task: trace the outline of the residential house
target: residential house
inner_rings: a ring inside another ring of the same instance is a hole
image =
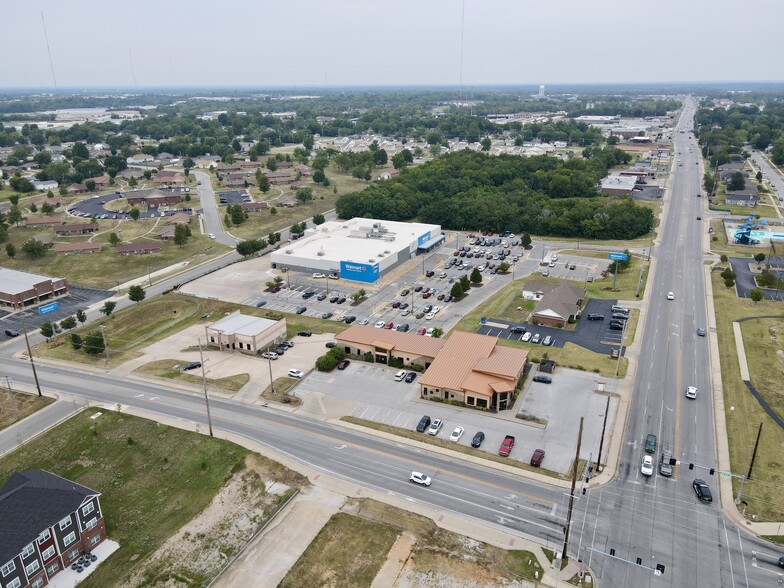
[[[29,227],[52,226],[59,225],[63,224],[64,220],[61,216],[44,216],[40,217],[29,217],[25,218],[25,226]]]
[[[267,202],[251,202],[249,203],[241,203],[240,205],[242,210],[246,212],[258,212],[269,209],[269,206]]]
[[[244,188],[248,186],[255,186],[256,184],[254,177],[245,177],[243,178],[230,179],[224,180],[223,185],[226,188],[230,188],[234,189],[239,188]]]
[[[310,185],[310,182],[302,181],[296,181],[290,184],[290,188],[294,190],[297,190],[301,188],[306,187]]]
[[[160,206],[168,206],[180,204],[182,198],[180,190],[172,190],[168,191],[153,189],[144,189],[142,190],[137,190],[125,193],[126,200],[130,206],[134,206],[145,205],[149,208],[156,208]]]
[[[161,243],[153,242],[146,242],[142,243],[122,243],[117,246],[116,251],[118,256],[139,255],[160,253],[162,247]]]
[[[183,173],[170,170],[163,170],[152,176],[153,184],[157,187],[171,187],[185,183],[185,177]]]
[[[154,160],[153,156],[145,153],[138,153],[127,158],[125,162],[129,165],[136,165],[144,163],[151,162]]]
[[[37,241],[47,248],[51,248],[53,244],[53,241],[51,236],[44,234],[37,234],[32,237],[33,240]]]
[[[741,192],[726,193],[725,200],[726,204],[731,205],[754,207],[758,205],[760,200],[759,196]]]
[[[73,224],[65,224],[55,227],[55,233],[59,236],[65,236],[82,235],[92,233],[96,231],[98,225],[91,223],[75,223]]]
[[[170,241],[174,239],[175,233],[175,225],[170,225],[163,228],[158,234],[159,238],[166,241]]]
[[[110,176],[104,174],[104,175],[86,179],[84,182],[85,184],[91,180],[95,183],[95,189],[99,190],[107,188],[110,184],[111,179]]]
[[[566,282],[561,282],[554,284],[531,281],[526,283],[522,293],[524,299],[537,301],[537,305],[528,319],[531,323],[564,328],[569,322],[574,322],[579,317],[585,296],[585,290],[571,285]]]
[[[129,179],[134,178],[138,180],[144,177],[145,170],[140,169],[136,168],[128,168],[117,173],[117,177],[128,180]]]
[[[270,172],[266,174],[270,184],[278,184],[291,183],[296,180],[295,176],[288,172],[279,172]]]
[[[167,152],[159,152],[155,158],[156,161],[158,161],[166,163],[171,162],[176,157],[172,154]]]
[[[280,162],[276,162],[276,167],[281,170],[285,169],[289,169],[293,167],[293,162],[289,161],[278,161]]]
[[[407,366],[416,364],[425,367],[430,366],[445,343],[443,339],[419,336],[413,333],[407,333],[384,329],[379,329],[364,325],[353,325],[335,336],[335,340],[340,348],[349,355],[362,356],[370,353],[376,363],[388,364],[392,360],[398,360]]]
[[[89,253],[100,252],[102,248],[101,243],[83,242],[76,242],[74,243],[58,243],[54,245],[54,250],[57,255],[61,255]]]
[[[67,192],[70,194],[81,194],[89,192],[87,188],[84,184],[77,183],[73,183],[67,187]]]
[[[303,176],[307,177],[308,176],[312,176],[313,172],[311,168],[305,165],[299,165],[294,168],[296,172]]]
[[[276,202],[277,206],[281,207],[290,208],[297,206],[297,201],[290,196],[284,195],[278,198]]]
[[[37,207],[41,207],[42,205],[46,203],[54,207],[59,207],[62,203],[62,197],[58,196],[49,197],[45,195],[42,195],[30,200],[27,204],[28,206],[34,203]]]
[[[207,169],[212,166],[216,166],[221,162],[221,157],[216,155],[209,155],[209,154],[194,159],[194,163],[196,168],[203,169]]]
[[[276,343],[285,340],[287,336],[285,319],[275,320],[244,315],[237,311],[211,325],[205,327],[207,344],[211,346],[218,346],[222,351],[237,350],[246,353],[254,354]]]
[[[0,490],[0,520],[2,524],[0,535],[0,584],[5,588],[39,588],[48,584],[57,573],[67,568],[83,554],[91,551],[107,538],[104,520],[98,492],[44,470],[27,470],[14,473]]]
[[[400,172],[396,169],[392,169],[390,170],[386,170],[380,173],[379,177],[378,175],[378,180],[387,180],[397,176]]]
[[[515,393],[528,366],[528,351],[520,349],[498,346],[496,337],[459,331],[455,331],[444,343],[431,364],[419,380],[421,398],[461,402],[467,406],[491,410],[502,410],[511,409],[514,403]]]
[[[35,180],[33,183],[34,188],[37,190],[42,191],[57,190],[59,186],[58,182],[51,180]]]
[[[169,225],[185,224],[189,224],[191,217],[188,213],[183,212],[179,212],[172,215],[167,219]]]

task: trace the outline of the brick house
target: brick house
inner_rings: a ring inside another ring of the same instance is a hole
[[[562,282],[555,284],[549,284],[537,282],[527,282],[522,292],[523,298],[527,300],[536,300],[537,304],[529,319],[532,323],[562,328],[579,317],[585,296],[585,290]]]
[[[157,173],[152,179],[155,186],[160,187],[170,187],[184,183],[185,177],[183,173],[168,170],[164,170]]]
[[[0,519],[3,523],[0,535],[0,587],[5,588],[39,588],[48,584],[53,576],[69,566],[83,554],[91,551],[106,538],[106,531],[99,499],[100,493],[44,470],[28,470],[14,473],[0,490]]]
[[[151,242],[149,243],[123,243],[118,245],[116,249],[118,256],[138,255],[158,253],[160,252],[162,247],[160,243]]]
[[[154,189],[144,189],[125,193],[128,205],[133,206],[145,205],[149,208],[165,205],[169,206],[178,204],[182,201],[181,191],[168,191],[166,192]]]
[[[86,253],[100,252],[102,247],[100,243],[82,242],[77,242],[75,243],[58,243],[54,245],[54,250],[57,255],[79,254]]]
[[[106,175],[102,175],[95,177],[86,179],[85,182],[92,180],[95,184],[95,188],[98,190],[106,188],[110,185],[110,180],[111,180],[110,176]]]
[[[258,212],[269,209],[269,206],[267,202],[252,202],[248,203],[240,203],[241,209],[245,212]]]
[[[97,226],[92,223],[77,223],[73,224],[66,224],[54,227],[55,233],[59,236],[64,236],[81,235],[95,232]]]
[[[41,217],[33,217],[25,218],[25,226],[29,227],[33,227],[50,226],[60,225],[64,222],[61,216],[45,216]]]

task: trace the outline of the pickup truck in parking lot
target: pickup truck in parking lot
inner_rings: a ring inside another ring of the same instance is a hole
[[[505,457],[509,456],[513,447],[515,443],[515,437],[511,435],[506,435],[500,446],[499,451],[499,455]]]

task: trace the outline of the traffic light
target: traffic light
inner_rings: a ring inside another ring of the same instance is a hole
[[[669,461],[669,465],[673,466],[677,465],[677,459],[673,457],[671,457]]]
[[[693,470],[694,469],[694,465],[695,464],[691,463],[689,465],[689,470]]]
[[[610,550],[610,554],[611,556],[615,556],[615,549],[611,548]]]
[[[636,564],[639,566],[643,565],[642,564],[642,560],[639,556],[637,559],[636,557]]]
[[[586,493],[586,489],[584,486],[582,489],[582,494],[585,495]]]
[[[657,564],[656,566],[656,570],[662,574],[663,574],[665,570],[665,566],[662,564]]]
[[[715,471],[715,469],[714,468],[710,468],[709,472],[711,476],[714,475]]]

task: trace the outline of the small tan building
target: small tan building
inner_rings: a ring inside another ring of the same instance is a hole
[[[418,364],[426,368],[431,364],[439,351],[444,346],[445,340],[362,325],[353,325],[341,333],[335,336],[338,346],[350,355],[363,356],[368,353],[372,354],[375,362],[388,364],[391,359],[400,359],[404,365]]]
[[[272,344],[286,339],[286,322],[284,318],[277,321],[264,318],[242,315],[238,310],[227,317],[205,328],[206,332],[207,344],[211,346],[216,346],[225,351],[237,350],[246,353],[255,354]]]
[[[456,331],[446,341],[430,366],[419,380],[421,397],[427,399],[436,398],[446,401],[464,402],[466,406],[492,410],[505,410],[513,407],[515,391],[528,366],[528,354],[527,350],[497,346],[497,338],[479,334]]]
[[[524,299],[537,301],[537,305],[529,318],[531,323],[549,326],[563,328],[571,321],[576,321],[580,314],[585,295],[585,290],[562,282],[555,284],[536,282],[526,282],[522,294]]]

